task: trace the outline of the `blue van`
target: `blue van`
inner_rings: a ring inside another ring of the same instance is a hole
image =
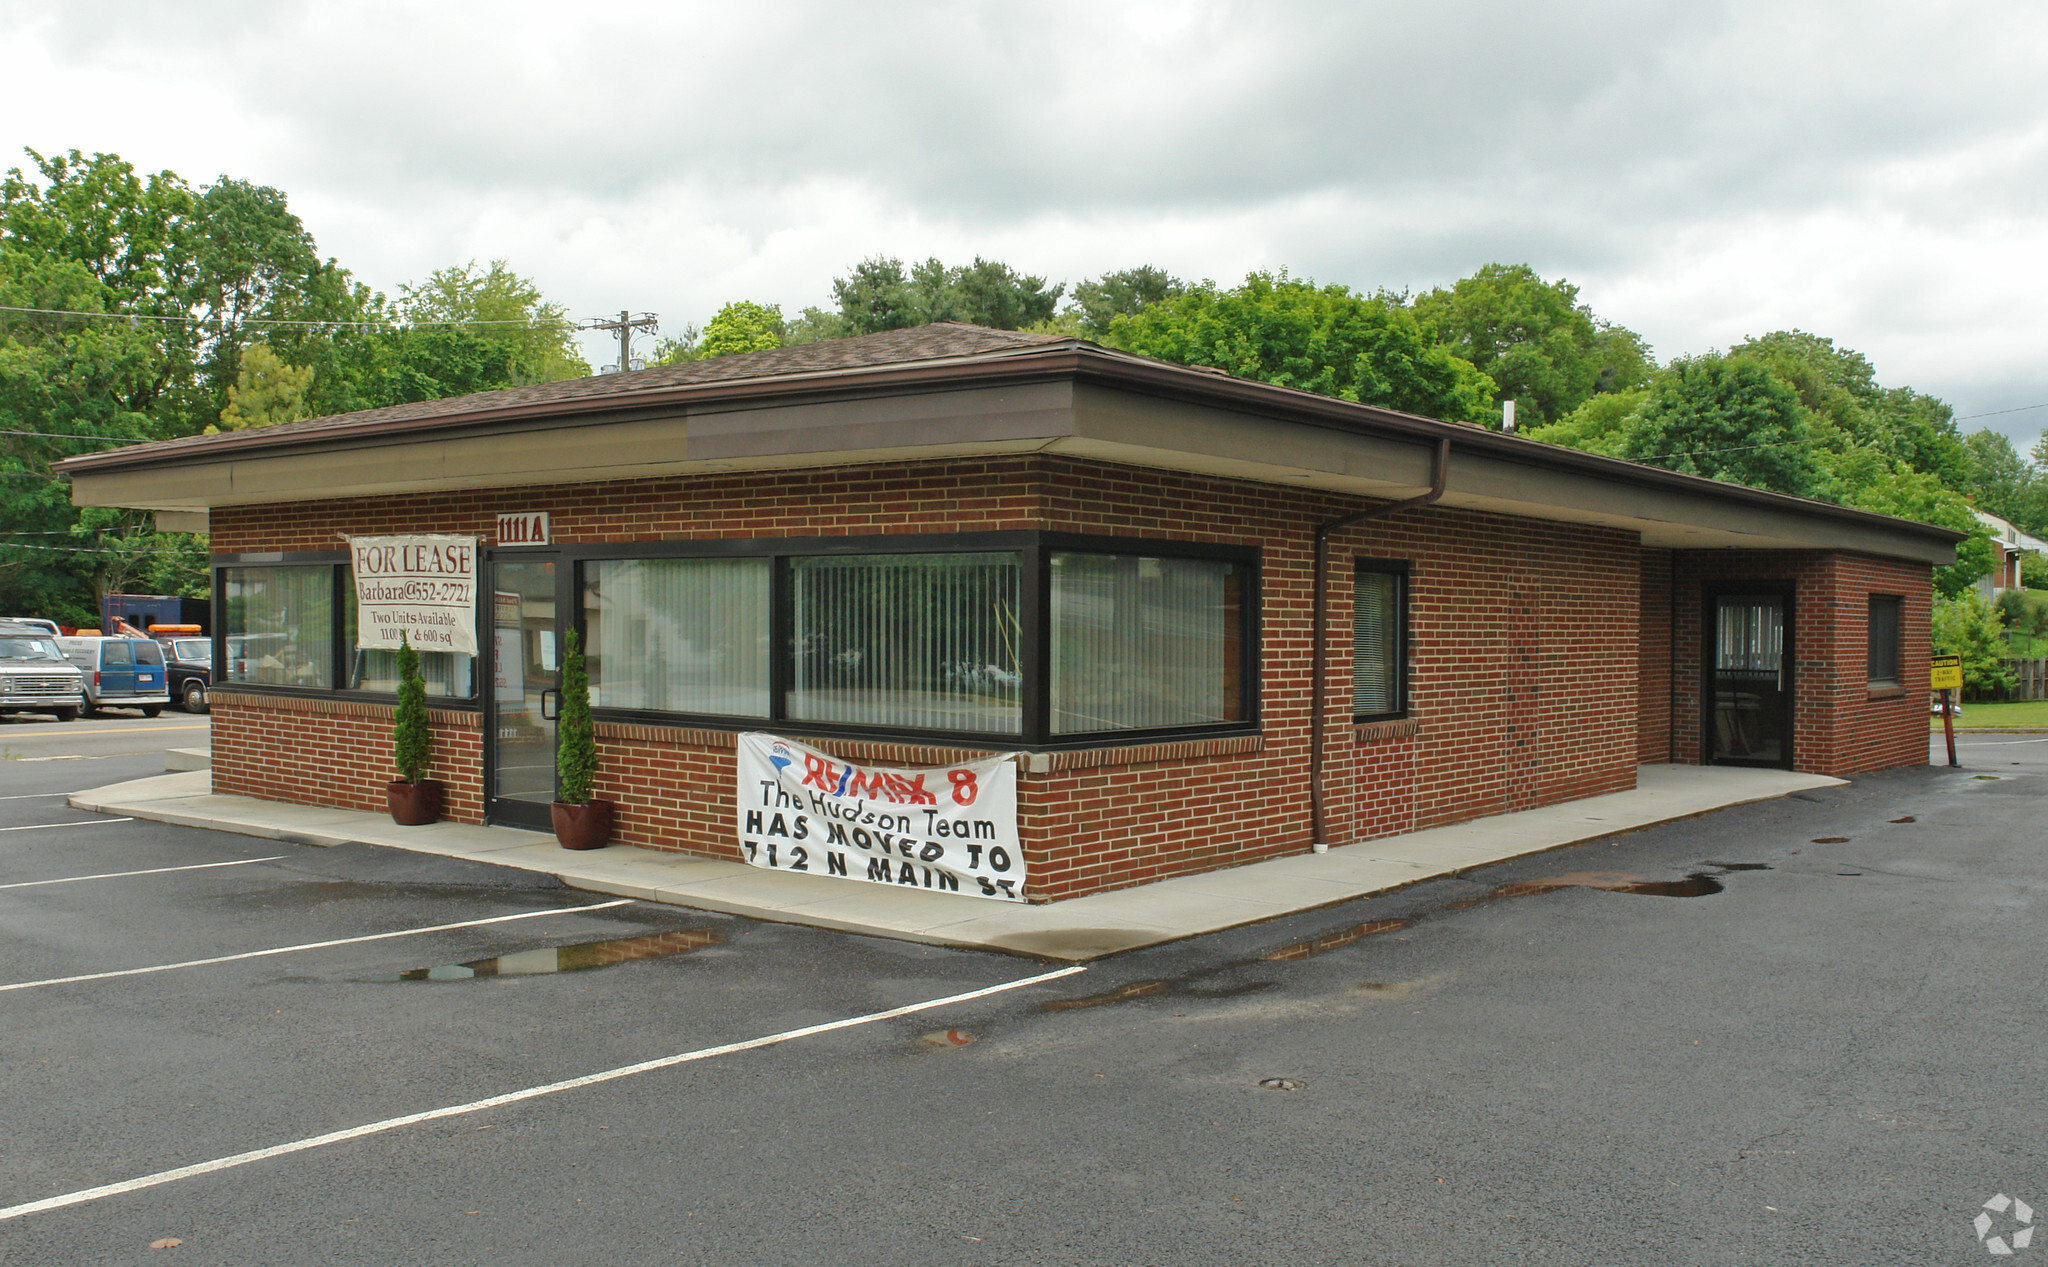
[[[87,696],[83,711],[87,717],[103,707],[137,707],[145,717],[157,717],[170,702],[167,671],[161,646],[153,639],[120,637],[70,637],[57,640],[65,656],[83,675]]]

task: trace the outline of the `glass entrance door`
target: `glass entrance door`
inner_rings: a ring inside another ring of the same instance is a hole
[[[555,758],[559,660],[557,613],[557,563],[554,558],[522,553],[519,557],[492,561],[492,683],[487,712],[489,798],[486,815],[494,823],[547,828],[556,788]]]
[[[1791,765],[1792,709],[1790,628],[1784,596],[1725,594],[1710,598],[1713,615],[1709,656],[1709,711],[1707,743],[1712,763],[1783,767]]]

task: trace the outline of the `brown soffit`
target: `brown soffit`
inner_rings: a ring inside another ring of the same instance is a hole
[[[272,428],[156,442],[66,459],[52,469],[80,475],[156,466],[203,464],[273,451],[325,449],[336,445],[557,421],[571,424],[585,416],[687,411],[689,406],[889,394],[1061,379],[1098,383],[1163,398],[1340,431],[1430,443],[1447,437],[1453,448],[1499,460],[1648,488],[1704,496],[1898,531],[1903,528],[1951,545],[1970,535],[1947,528],[1671,471],[1491,431],[1470,424],[1452,423],[1112,351],[1081,340],[1061,340],[942,359],[752,378],[738,378],[508,404],[489,403],[417,417],[347,423],[344,415],[315,429]]]

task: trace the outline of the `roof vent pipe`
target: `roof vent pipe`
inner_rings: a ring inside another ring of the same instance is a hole
[[[1375,518],[1434,503],[1444,494],[1451,443],[1447,437],[1436,441],[1431,489],[1420,496],[1383,504],[1317,525],[1314,535],[1314,561],[1311,671],[1311,745],[1309,771],[1313,851],[1322,854],[1330,847],[1323,783],[1327,701],[1328,654],[1328,573],[1329,539],[1335,532]]]

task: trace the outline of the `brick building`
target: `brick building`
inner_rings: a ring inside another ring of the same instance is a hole
[[[618,840],[634,846],[734,857],[735,735],[765,730],[874,765],[942,764],[972,754],[1018,752],[1017,820],[1033,899],[1054,899],[1632,787],[1639,763],[1747,763],[1840,775],[1924,761],[1931,565],[1952,561],[1956,533],[1107,351],[1072,339],[944,325],[123,449],[65,462],[79,503],[155,509],[162,526],[210,531],[216,576],[213,772],[216,791],[380,811],[390,760],[391,656],[358,647],[346,536],[448,533],[479,540],[478,655],[429,654],[436,766],[454,819],[540,826],[554,792],[548,703],[560,630],[578,628],[588,646],[605,796],[619,803]]]

